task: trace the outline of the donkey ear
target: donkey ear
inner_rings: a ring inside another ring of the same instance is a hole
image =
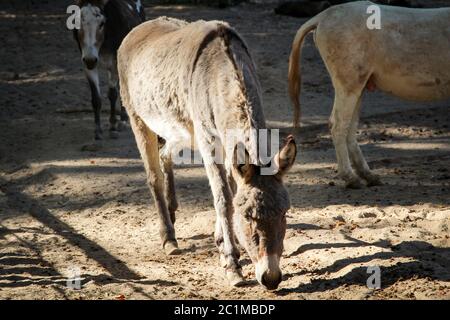
[[[277,175],[281,177],[290,170],[294,163],[296,158],[297,153],[297,149],[295,141],[293,136],[289,135],[285,140],[285,144],[281,150],[276,154],[274,158],[276,167],[279,169]]]
[[[255,173],[255,167],[250,161],[250,156],[243,144],[239,144],[235,146],[233,158],[233,167],[240,177],[246,181],[244,182],[248,182]]]
[[[104,7],[109,1],[110,0],[100,0],[102,6]]]

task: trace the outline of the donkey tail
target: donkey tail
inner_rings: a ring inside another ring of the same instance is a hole
[[[292,50],[290,55],[288,80],[289,82],[288,89],[289,87],[289,94],[294,107],[294,112],[293,127],[298,128],[300,124],[300,118],[301,114],[300,101],[301,79],[301,75],[300,71],[301,65],[300,66],[301,56],[301,51],[305,37],[312,31],[316,29],[319,23],[318,15],[305,23],[301,26],[296,35],[292,45]]]

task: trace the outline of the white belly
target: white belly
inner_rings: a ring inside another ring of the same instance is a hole
[[[172,152],[176,152],[184,148],[190,148],[192,145],[192,140],[193,135],[190,129],[183,124],[179,122],[174,118],[167,115],[163,115],[147,112],[149,113],[141,113],[141,117],[150,130],[155,133],[166,141],[166,150]]]

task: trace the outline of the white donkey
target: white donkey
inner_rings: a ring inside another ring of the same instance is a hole
[[[74,29],[73,34],[81,54],[81,59],[84,71],[91,90],[91,100],[94,112],[95,128],[95,140],[102,140],[102,132],[100,115],[102,103],[101,98],[98,62],[103,62],[108,72],[108,96],[111,105],[110,118],[110,136],[113,138],[118,138],[118,131],[124,124],[128,118],[123,107],[121,108],[120,117],[121,121],[117,125],[116,112],[117,90],[118,80],[116,55],[119,47],[123,39],[132,28],[145,20],[145,13],[140,0],[76,0],[74,3],[80,7],[80,18],[81,22],[80,29]]]
[[[276,289],[281,280],[279,262],[283,249],[283,243],[286,227],[285,215],[290,206],[288,194],[282,182],[282,177],[292,165],[296,156],[296,147],[292,136],[273,159],[278,173],[274,175],[262,175],[260,162],[249,154],[256,146],[257,140],[241,141],[248,151],[242,166],[231,161],[236,152],[235,145],[225,153],[225,166],[213,160],[211,145],[219,143],[225,149],[228,129],[240,129],[247,136],[250,131],[266,128],[258,82],[253,61],[242,38],[225,23],[216,21],[187,23],[183,21],[163,17],[140,25],[125,38],[118,52],[118,67],[122,99],[130,118],[130,122],[146,169],[149,186],[155,200],[160,218],[160,233],[166,254],[179,253],[173,225],[177,206],[174,189],[171,154],[182,143],[190,144],[193,137],[204,160],[206,171],[212,191],[217,215],[215,239],[228,280],[233,285],[241,285],[243,280],[238,260],[239,252],[235,243],[235,234],[255,265],[257,280],[268,289]],[[164,147],[159,150],[159,142],[164,142]]]
[[[300,119],[300,106],[299,99],[301,82],[300,71],[301,46],[307,34],[315,29],[315,42],[330,74],[335,91],[335,98],[333,110],[330,120],[330,126],[337,157],[339,174],[350,188],[359,188],[363,186],[362,177],[369,186],[381,184],[379,177],[371,172],[357,143],[356,135],[360,111],[361,97],[365,89],[373,90],[376,88],[404,99],[420,101],[442,100],[450,97],[450,8],[428,9],[414,9],[385,6],[380,5],[381,21],[381,29],[369,29],[367,23],[369,16],[367,7],[375,5],[368,1],[359,1],[329,8],[304,24],[298,31],[294,41],[290,59],[289,72],[289,92],[294,105],[294,127],[298,127]]]

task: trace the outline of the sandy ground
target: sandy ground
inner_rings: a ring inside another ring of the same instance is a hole
[[[3,2],[0,6],[0,129],[0,299],[160,299],[164,298],[215,299],[450,299],[450,102],[413,104],[378,93],[366,94],[359,139],[370,164],[386,183],[382,186],[354,191],[345,190],[336,176],[335,156],[327,125],[332,103],[333,91],[322,61],[309,38],[304,51],[304,128],[296,136],[300,150],[296,165],[286,179],[292,202],[282,262],[284,280],[277,291],[267,292],[252,281],[245,288],[228,288],[218,265],[218,254],[213,242],[213,225],[215,218],[210,191],[203,167],[176,168],[177,189],[180,205],[176,228],[182,256],[166,257],[160,249],[155,208],[145,182],[144,172],[131,131],[123,132],[118,140],[105,139],[103,149],[97,152],[83,152],[81,147],[93,139],[93,123],[88,86],[81,71],[78,53],[70,32],[65,29],[65,9],[68,1],[49,1],[36,7],[27,1],[13,7]],[[304,20],[274,15],[269,7],[242,6],[224,10],[209,8],[180,6],[147,8],[148,17],[167,15],[193,20],[200,19],[226,19],[247,39],[258,66],[264,92],[266,117],[270,126],[289,133],[292,114],[286,91],[287,62],[290,45],[296,30]],[[381,266],[381,290],[371,290],[366,287],[367,266]],[[80,268],[83,289],[75,290],[65,287],[71,268]],[[244,253],[242,260],[244,274],[250,280],[255,276],[248,258]],[[104,127],[107,132],[107,111],[103,115]]]

